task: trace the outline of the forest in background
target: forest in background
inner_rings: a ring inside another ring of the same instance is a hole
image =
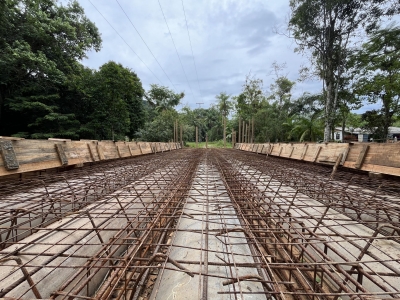
[[[322,91],[316,94],[305,93],[297,97],[293,96],[296,83],[285,76],[284,64],[274,63],[271,67],[275,82],[266,88],[256,74],[249,73],[244,79],[240,95],[229,95],[222,91],[215,97],[215,104],[208,108],[191,108],[187,106],[178,111],[177,106],[183,101],[185,93],[154,84],[145,92],[137,73],[114,61],[105,62],[97,71],[86,67],[79,63],[89,50],[100,51],[102,41],[97,27],[86,16],[78,2],[72,1],[64,7],[53,0],[27,1],[8,0],[0,2],[0,135],[39,139],[54,138],[117,140],[169,141],[173,139],[173,130],[176,119],[182,127],[185,141],[195,141],[195,127],[199,127],[199,139],[204,141],[206,134],[210,141],[221,140],[223,136],[223,124],[226,119],[228,138],[232,130],[239,131],[239,120],[250,125],[254,121],[254,130],[249,138],[256,142],[274,142],[331,140],[334,127],[364,128],[377,140],[385,141],[388,137],[388,127],[398,124],[399,114],[400,76],[400,28],[394,23],[382,28],[380,19],[398,14],[400,4],[395,1],[377,1],[301,0],[291,1],[291,16],[287,30],[298,45],[297,51],[309,54],[310,65],[301,69],[299,81],[314,77],[322,81]],[[361,107],[365,103],[375,103],[381,107],[358,115],[351,112]],[[357,30],[365,32],[365,42],[360,45],[351,42]]]

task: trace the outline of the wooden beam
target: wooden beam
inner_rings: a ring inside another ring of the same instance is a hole
[[[130,156],[133,156],[133,153],[131,148],[129,144],[128,143],[128,147],[130,154]]]
[[[309,146],[310,145],[306,144],[305,145],[303,152],[301,156],[301,160],[304,160],[306,154]]]
[[[268,154],[271,155],[273,151],[275,144],[272,144],[272,147],[270,147],[269,152]]]
[[[12,143],[10,140],[0,140],[0,149],[2,154],[3,162],[4,160],[4,165],[7,170],[15,170],[19,168],[19,163],[16,156]]]
[[[95,151],[90,143],[87,144],[89,151],[92,161],[98,161],[98,160],[95,154]]]
[[[342,158],[341,165],[345,165],[344,164],[347,158],[348,154],[350,150],[350,145],[344,150]]]
[[[315,153],[313,160],[313,162],[316,162],[320,152],[322,148],[321,146],[318,146]]]
[[[331,174],[330,176],[330,180],[332,180],[333,179],[335,174],[337,170],[339,165],[341,162],[343,155],[343,153],[339,154],[337,158]]]
[[[68,159],[65,152],[62,144],[55,144],[55,146],[57,153],[62,165],[64,166],[68,165]]]
[[[360,169],[364,161],[366,155],[369,149],[369,145],[364,145],[360,152],[360,153],[356,161],[355,166],[356,169]]]
[[[0,135],[0,139],[7,140],[12,140],[16,141],[20,140],[24,140],[24,138],[15,137],[1,136]]]
[[[105,156],[103,151],[100,145],[98,143],[97,145],[97,152],[100,160],[105,160]]]
[[[71,139],[66,139],[52,138],[48,138],[49,141],[54,141],[67,142],[71,142]]]
[[[294,148],[292,145],[289,157],[290,159],[294,150]]]

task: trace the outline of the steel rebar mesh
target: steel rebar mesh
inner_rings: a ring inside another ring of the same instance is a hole
[[[26,299],[37,297],[89,299],[162,299],[194,296],[200,299],[244,299],[251,296],[260,299],[344,299],[399,298],[400,263],[399,228],[399,200],[400,188],[396,180],[370,179],[364,175],[339,169],[331,180],[332,169],[323,166],[233,150],[193,149],[160,154],[96,166],[85,169],[19,182],[10,181],[0,193],[8,202],[4,207],[2,241],[5,248],[1,251],[0,274],[6,275],[0,278],[0,295]],[[20,207],[31,211],[14,211],[18,218],[12,216],[11,210]],[[17,200],[10,196],[21,195]],[[15,192],[19,185],[24,187]]]

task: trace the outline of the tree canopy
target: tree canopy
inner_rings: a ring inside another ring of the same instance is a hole
[[[344,63],[347,56],[351,39],[360,28],[369,32],[377,27],[382,16],[392,15],[400,12],[400,2],[391,0],[305,0],[291,0],[290,5],[292,10],[289,25],[290,30],[298,44],[298,50],[302,51],[310,50],[312,55],[312,61],[317,74],[323,80],[324,96],[324,118],[325,122],[324,137],[324,141],[329,141],[331,132],[334,125],[335,114],[338,103],[339,86],[341,82],[344,71]]]

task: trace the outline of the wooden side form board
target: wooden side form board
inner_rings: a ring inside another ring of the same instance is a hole
[[[179,143],[159,143],[137,142],[123,142],[88,140],[75,141],[60,139],[38,140],[32,140],[4,137],[0,137],[0,177],[3,176],[27,172],[38,171],[60,167],[73,166],[81,166],[85,163],[89,163],[107,160],[132,157],[135,156],[180,149],[181,147]],[[151,145],[156,143],[157,146]]]
[[[272,144],[266,143],[263,148],[257,147],[255,149],[262,149],[260,153],[288,158],[292,159],[324,164],[335,165],[340,154],[341,156],[340,164],[344,167],[377,173],[385,174],[389,175],[400,176],[400,142],[398,143],[389,143],[385,144],[375,143],[357,143],[353,144],[345,143],[325,143],[319,144],[315,143],[283,144]],[[254,144],[249,144],[237,143],[235,146],[236,149],[246,151],[253,152]]]

